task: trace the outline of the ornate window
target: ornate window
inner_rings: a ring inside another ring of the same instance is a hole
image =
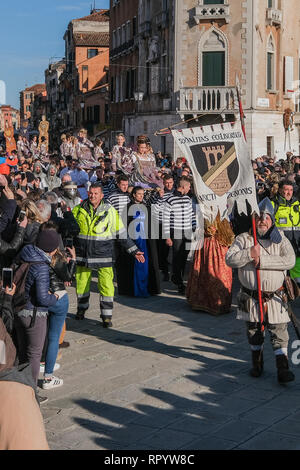
[[[272,34],[270,34],[267,43],[267,54],[266,59],[267,71],[266,75],[267,79],[267,82],[266,87],[268,91],[275,91],[276,87],[276,67],[275,63],[276,61],[275,46],[275,42]]]
[[[226,86],[228,83],[228,42],[226,36],[219,30],[214,27],[212,27],[202,35],[199,44],[199,63],[198,82],[199,86]]]

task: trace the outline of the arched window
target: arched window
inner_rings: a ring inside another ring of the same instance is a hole
[[[275,50],[275,42],[273,37],[270,33],[267,43],[267,90],[272,91],[276,90],[276,70],[275,63],[276,59]]]
[[[213,27],[202,35],[199,45],[199,76],[198,78],[199,86],[226,86],[228,82],[228,44],[226,36],[219,30]]]

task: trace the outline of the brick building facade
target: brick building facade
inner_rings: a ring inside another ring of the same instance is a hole
[[[109,48],[109,10],[93,10],[90,15],[70,22],[64,36],[65,44],[65,56],[66,68],[61,78],[64,90],[64,101],[65,107],[61,111],[62,129],[72,131],[77,130],[81,127],[87,128],[89,135],[93,137],[104,131],[108,124],[108,101],[109,97],[108,82]]]

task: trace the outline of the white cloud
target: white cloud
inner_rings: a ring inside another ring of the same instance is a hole
[[[68,5],[63,5],[56,7],[56,10],[61,11],[79,11],[90,7],[92,5],[89,3],[76,3],[78,4]]]

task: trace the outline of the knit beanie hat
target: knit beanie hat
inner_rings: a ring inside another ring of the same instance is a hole
[[[37,238],[36,242],[36,246],[40,249],[47,253],[50,253],[59,247],[60,241],[58,233],[54,230],[52,229],[48,229],[50,230],[44,230],[40,232]]]

